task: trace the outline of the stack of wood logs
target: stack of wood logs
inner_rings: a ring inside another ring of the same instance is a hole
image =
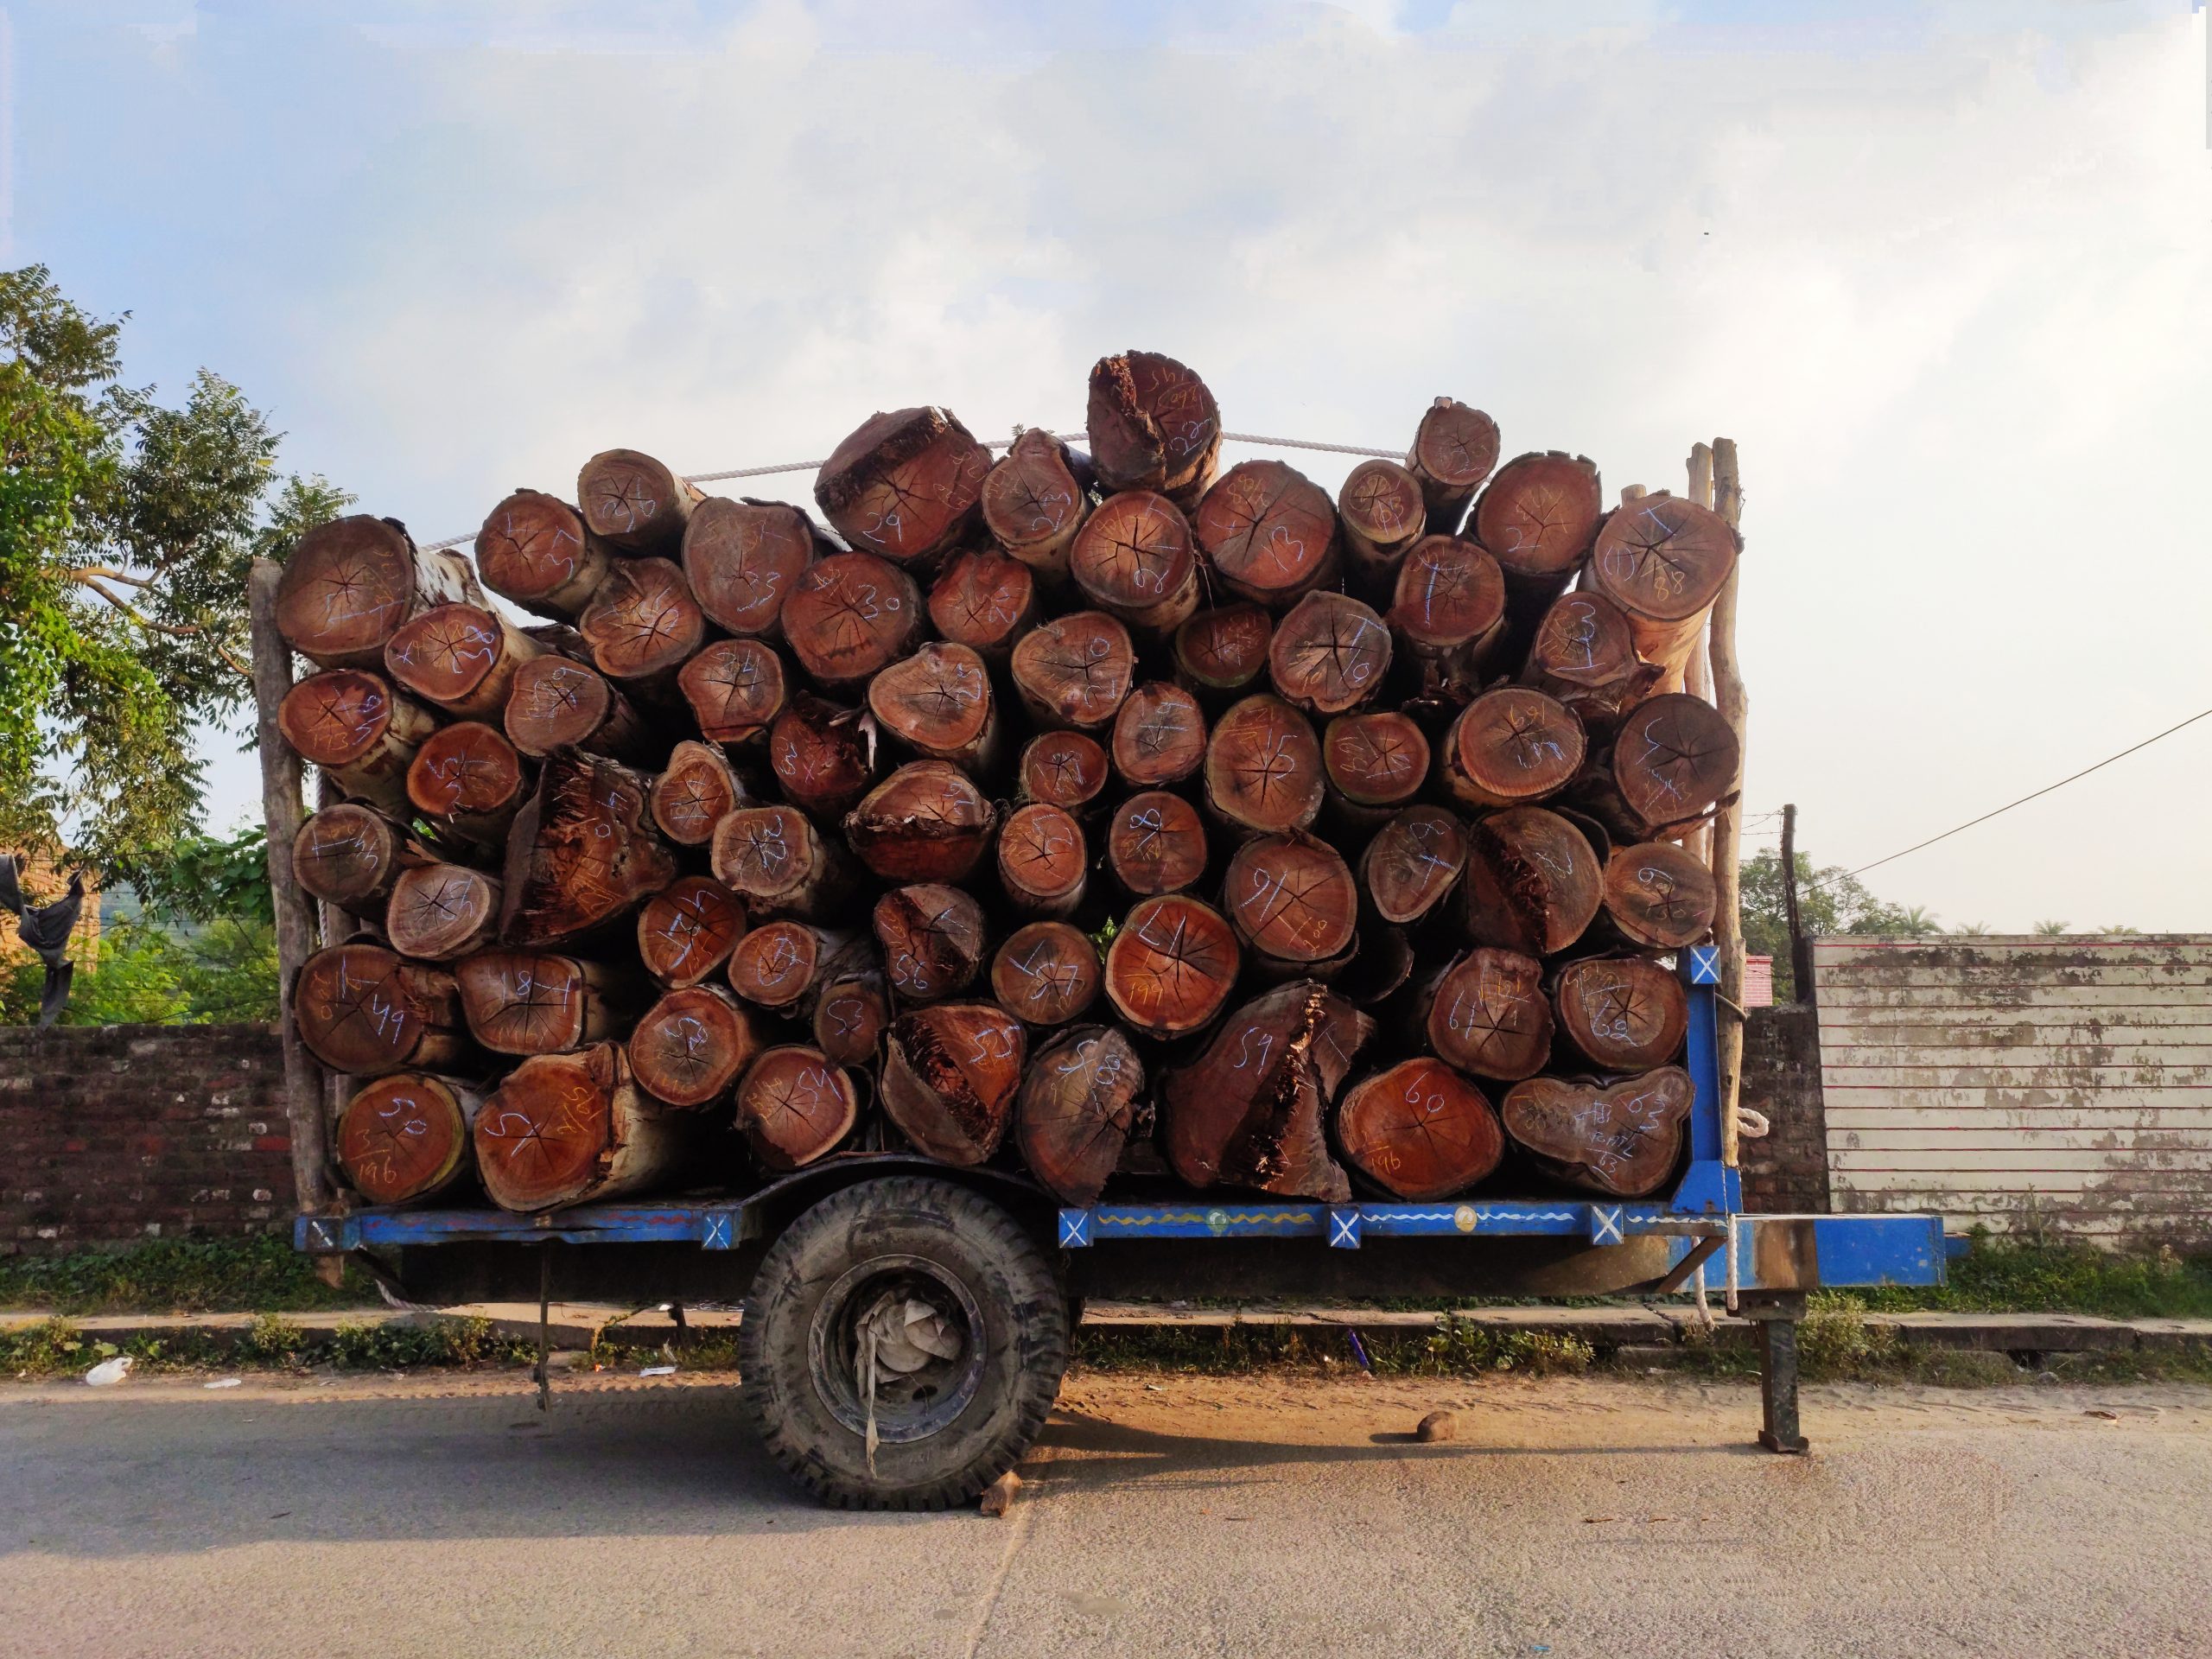
[[[321,906],[324,938],[293,988],[303,1041],[349,1084],[332,1146],[359,1199],[385,1205],[467,1189],[525,1213],[618,1194],[732,1188],[845,1152],[906,1150],[955,1166],[1017,1162],[1066,1203],[1214,1185],[1326,1200],[1575,1187],[1627,1197],[1663,1188],[1684,1157],[1686,996],[1669,956],[1713,933],[1715,884],[1683,842],[1737,786],[1738,734],[1685,683],[1704,619],[1738,555],[1732,525],[1697,501],[1631,490],[1608,512],[1594,464],[1555,450],[1506,460],[1491,416],[1446,397],[1421,415],[1406,456],[1356,466],[1336,496],[1277,459],[1221,465],[1220,411],[1198,374],[1167,357],[1130,352],[1092,371],[1086,450],[1029,429],[999,458],[941,408],[874,414],[837,447],[804,506],[704,495],[649,455],[613,449],[584,464],[572,500],[522,488],[490,510],[473,552],[421,550],[397,521],[351,516],[308,533],[283,568],[276,621],[308,672],[282,702],[282,736],[320,771],[323,804],[296,837],[297,880]]]

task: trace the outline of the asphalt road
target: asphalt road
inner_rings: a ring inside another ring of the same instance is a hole
[[[664,1656],[1452,1655],[2212,1655],[2212,1389],[1808,1390],[1808,1459],[1780,1459],[1748,1448],[1756,1402],[1742,1387],[1675,1381],[1450,1382],[1073,1379],[1010,1517],[844,1516],[810,1508],[747,1442],[720,1382],[568,1382],[541,1420],[522,1382],[263,1382],[213,1394],[188,1381],[0,1389],[0,1652],[48,1656]],[[1442,1405],[1459,1411],[1454,1442],[1413,1445],[1413,1422]]]

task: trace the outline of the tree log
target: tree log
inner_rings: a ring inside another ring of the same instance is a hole
[[[1233,929],[1217,911],[1186,894],[1174,893],[1144,899],[1128,912],[1109,950],[1103,975],[1106,995],[1124,1020],[1144,1034],[1162,1038],[1181,1036],[1203,1027],[1220,1011],[1237,976],[1242,960]]]
[[[541,1055],[524,1059],[484,1103],[475,1120],[473,1136],[480,1174],[493,1202],[511,1211],[532,1212],[590,1199],[609,1198],[674,1181],[696,1166],[693,1156],[702,1143],[698,1115],[660,1107],[636,1088],[626,1058],[616,1044],[601,1044],[573,1055]]]
[[[1090,517],[1076,537],[1070,556],[1070,569],[1077,588],[1090,602],[1151,639],[1163,636],[1195,613],[1199,601],[1199,561],[1189,522],[1165,495],[1133,489],[1109,496]]]
[[[1496,465],[1501,438],[1495,421],[1485,413],[1446,397],[1439,397],[1424,414],[1405,464],[1421,486],[1431,532],[1456,536],[1474,493]]]
[[[587,529],[609,543],[631,554],[676,555],[694,509],[707,499],[703,492],[681,480],[663,463],[639,451],[617,448],[593,455],[579,472],[577,499]]]
[[[1027,1039],[1021,1024],[993,1003],[943,1003],[903,1014],[889,1027],[880,1098],[887,1115],[919,1152],[947,1163],[965,1167],[982,1163],[995,1152],[1007,1129],[1023,1070]]]
[[[1011,674],[1019,694],[1039,726],[1097,731],[1111,721],[1131,687],[1135,657],[1129,633],[1118,620],[1100,611],[1081,611],[1055,619],[1025,636],[1011,654]]]
[[[1224,585],[1234,594],[1279,612],[1335,577],[1338,564],[1338,522],[1327,493],[1294,469],[1277,461],[1242,462],[1222,476],[1198,505],[1194,526],[1200,546]]]
[[[634,763],[667,747],[652,738],[627,699],[593,667],[561,656],[547,655],[524,665],[518,673],[502,723],[507,736],[522,753],[543,758],[565,745]]]
[[[1224,715],[1211,734],[1203,773],[1206,801],[1228,823],[1260,834],[1308,827],[1317,817],[1324,798],[1325,777],[1319,743],[1304,715],[1278,698],[1263,694],[1243,699]]]
[[[874,414],[839,444],[818,474],[814,496],[833,527],[852,545],[902,564],[923,562],[956,543],[973,519],[990,462],[988,452],[949,410],[925,406]]]
[[[1678,1058],[1688,1027],[1688,1000],[1680,978],[1665,968],[1643,957],[1586,958],[1561,969],[1554,989],[1554,1006],[1560,1032],[1596,1067],[1608,1072],[1642,1071]]]
[[[714,497],[702,501],[692,513],[683,538],[680,563],[692,595],[706,619],[736,637],[772,636],[779,632],[783,607],[805,569],[830,546],[803,511],[785,503]]]
[[[893,889],[877,899],[871,916],[892,988],[901,997],[918,1001],[942,1000],[966,990],[978,976],[989,949],[982,908],[972,896],[954,887],[919,882]]]
[[[1063,1203],[1085,1206],[1095,1204],[1122,1158],[1146,1083],[1142,1064],[1127,1037],[1114,1027],[1079,1026],[1056,1037],[1033,1058],[1024,1074],[1016,1104],[1016,1139],[1025,1165]]]
[[[316,766],[342,791],[396,813],[406,812],[406,772],[420,744],[437,728],[436,716],[413,700],[396,695],[380,675],[360,670],[343,669],[319,672],[298,682],[283,697],[278,714],[279,730],[296,753]]]
[[[787,917],[818,922],[830,920],[842,913],[853,895],[857,874],[842,846],[819,833],[808,816],[795,807],[778,804],[745,807],[730,811],[718,821],[712,833],[711,866],[717,880],[744,900],[749,917]]]
[[[353,1094],[340,1116],[335,1136],[335,1154],[350,1185],[372,1205],[394,1205],[435,1195],[458,1184],[473,1168],[470,1122],[481,1106],[481,1096],[458,1082],[419,1072],[401,1072],[375,1080]]]
[[[1028,566],[993,550],[970,550],[955,554],[932,584],[928,596],[928,616],[939,634],[946,640],[971,649],[987,662],[1003,665],[1016,642],[1038,623],[1039,607],[1036,577]]]
[[[990,982],[995,1001],[1030,1025],[1057,1026],[1082,1015],[1096,1000],[1103,982],[1099,955],[1088,937],[1065,922],[1046,921],[1029,924],[1015,931],[1000,947],[992,963]]]
[[[1659,670],[1662,690],[1681,691],[1689,654],[1697,646],[1707,614],[1737,561],[1738,537],[1726,519],[1707,506],[1662,492],[1627,503],[1608,516],[1598,532],[1589,566],[1589,585],[1626,613],[1637,654]]]
[[[1302,711],[1326,715],[1340,714],[1368,700],[1379,690],[1391,663],[1391,634],[1374,611],[1359,601],[1335,592],[1315,592],[1300,601],[1274,630],[1268,656],[1270,681],[1277,694]]]
[[[378,944],[358,944],[327,947],[309,957],[301,969],[293,1000],[296,1025],[308,1048],[334,1071],[358,1076],[378,1076],[408,1069],[447,1071],[469,1056],[452,976],[442,969],[409,961]]]
[[[468,561],[453,551],[427,552],[417,548],[398,521],[351,514],[328,521],[304,533],[283,566],[276,597],[276,620],[281,634],[295,651],[322,668],[382,669],[385,645],[400,626],[422,610],[448,603],[483,604],[484,595]]]
[[[1013,909],[1024,915],[1049,918],[1064,917],[1077,908],[1084,896],[1089,858],[1083,830],[1065,810],[1039,802],[1019,807],[1010,815],[998,838],[997,855],[1000,885]]]
[[[1109,777],[1107,752],[1096,740],[1073,730],[1044,732],[1024,747],[1019,764],[1020,788],[1024,798],[1074,811],[1090,804],[1099,795]]]
[[[1616,849],[1606,862],[1601,903],[1615,926],[1631,942],[1656,950],[1676,950],[1705,938],[1711,930],[1716,913],[1716,892],[1711,872],[1695,855],[1675,842],[1651,842]]]
[[[815,1005],[822,988],[855,962],[860,947],[856,934],[823,930],[793,919],[768,921],[751,928],[732,950],[728,976],[734,989],[746,1001],[773,1010],[801,1014]]]
[[[1634,709],[1622,723],[1610,753],[1586,795],[1592,810],[1609,829],[1626,840],[1675,839],[1688,830],[1736,785],[1741,747],[1726,718],[1710,704],[1685,694],[1666,694],[1649,699]]]
[[[1682,1128],[1694,1096],[1691,1080],[1685,1071],[1669,1065],[1606,1087],[1589,1079],[1532,1078],[1508,1090],[1500,1107],[1503,1123],[1511,1138],[1562,1178],[1576,1185],[1621,1198],[1643,1198],[1659,1191],[1671,1176],[1681,1154]]]
[[[1166,1152],[1174,1172],[1190,1185],[1205,1189],[1219,1182],[1283,1195],[1343,1203],[1351,1196],[1347,1176],[1329,1155],[1322,1121],[1354,1054],[1373,1032],[1372,1020],[1313,982],[1292,982],[1240,1007],[1222,1024],[1198,1060],[1169,1071],[1163,1090]]]
[[[1590,551],[1604,507],[1601,480],[1596,466],[1587,459],[1555,451],[1522,454],[1501,467],[1483,493],[1473,514],[1474,538],[1497,559],[1515,594],[1547,603],[1563,588]]]
[[[648,899],[639,912],[638,925],[638,947],[645,970],[663,984],[675,989],[700,983],[723,965],[747,929],[747,918],[742,901],[719,882],[700,875],[681,876]]]
[[[718,748],[710,744],[686,739],[677,743],[664,769],[651,781],[648,801],[655,823],[670,840],[682,846],[703,846],[713,839],[718,824],[753,799]]]
[[[1586,724],[1607,728],[1650,692],[1661,671],[1639,660],[1629,617],[1601,593],[1573,592],[1556,599],[1540,620],[1522,677],[1524,683],[1550,696],[1573,710]]]
[[[555,620],[569,621],[580,613],[607,573],[613,556],[605,542],[587,530],[578,512],[556,497],[524,487],[506,497],[487,515],[474,543],[476,564],[485,586],[526,610]]]
[[[701,736],[709,741],[730,745],[747,743],[766,734],[785,709],[789,690],[782,657],[772,647],[759,639],[739,638],[710,642],[683,665],[677,684],[697,721]]]
[[[977,772],[989,770],[999,731],[988,672],[978,652],[963,645],[928,642],[876,674],[868,685],[868,705],[880,724],[906,746],[927,759],[948,762]]]
[[[958,881],[969,876],[988,848],[996,821],[995,810],[963,772],[943,761],[909,762],[868,794],[842,822],[846,840],[874,873],[890,881]]]
[[[860,686],[887,665],[908,653],[925,620],[919,591],[912,575],[867,551],[831,554],[807,568],[796,581],[781,617],[785,639],[803,669],[820,685],[830,689]]]
[[[1253,685],[1267,668],[1273,627],[1272,615],[1263,606],[1245,602],[1198,612],[1177,629],[1172,650],[1179,677],[1216,707]]]
[[[1476,807],[1500,808],[1534,803],[1560,792],[1575,778],[1586,754],[1586,740],[1579,719],[1558,701],[1529,688],[1506,686],[1490,690],[1471,701],[1455,720],[1444,744],[1442,779],[1453,798]]]
[[[1441,808],[1420,804],[1400,811],[1374,836],[1360,858],[1360,886],[1377,914],[1387,922],[1405,925],[1421,919],[1446,899],[1462,875],[1469,855],[1466,831],[1455,815]]]
[[[1337,716],[1328,723],[1322,734],[1321,751],[1326,782],[1344,800],[1358,808],[1372,810],[1394,808],[1413,799],[1427,779],[1431,757],[1429,742],[1419,726],[1405,714],[1391,710]]]
[[[467,1028],[482,1046],[499,1054],[528,1055],[570,1052],[609,1039],[626,1027],[633,1007],[624,976],[608,965],[559,954],[529,950],[493,950],[479,952],[458,963],[453,971]]]
[[[1090,509],[1088,458],[1071,450],[1053,435],[1039,428],[1022,432],[1006,455],[986,476],[980,501],[984,522],[993,537],[1009,556],[1049,579],[1065,576],[1070,547]]]
[[[851,1136],[858,1119],[858,1098],[850,1076],[826,1053],[802,1046],[785,1046],[769,1049],[754,1061],[738,1087],[737,1120],[756,1158],[768,1170],[781,1173],[801,1168],[830,1154]]]
[[[1350,869],[1338,852],[1325,841],[1300,831],[1249,838],[1232,855],[1224,883],[1224,903],[1238,936],[1262,960],[1301,969],[1338,960],[1352,945],[1357,925],[1359,893]]]
[[[496,934],[500,899],[499,881],[469,868],[447,863],[420,865],[404,873],[396,883],[388,905],[385,930],[394,948],[410,957],[435,962],[451,962],[488,947]]]
[[[883,975],[879,967],[846,973],[825,982],[816,1005],[812,1024],[817,1045],[831,1061],[841,1066],[873,1066],[883,1033],[893,1017]]]
[[[681,667],[701,649],[705,639],[705,619],[677,565],[665,558],[643,557],[617,561],[576,622],[600,671],[615,681],[671,682]]]
[[[1337,1119],[1338,1140],[1346,1159],[1362,1173],[1394,1195],[1409,1202],[1433,1202],[1458,1195],[1494,1173],[1503,1159],[1506,1141],[1496,1111],[1474,1084],[1438,1059],[1423,1056],[1404,1060],[1353,1085],[1341,1104]]]
[[[1354,467],[1338,491],[1338,504],[1347,562],[1352,580],[1364,591],[1387,594],[1407,554],[1426,531],[1427,510],[1421,485],[1409,470],[1392,461],[1370,459]]]
[[[299,885],[312,897],[356,915],[378,915],[410,855],[410,836],[402,825],[376,809],[361,804],[342,802],[321,809],[304,822],[293,844],[293,867]],[[428,856],[416,849],[415,856]]]
[[[1137,687],[1124,702],[1114,721],[1110,752],[1116,772],[1128,787],[1143,790],[1180,780],[1196,772],[1205,760],[1207,737],[1206,721],[1195,697],[1187,690],[1166,682],[1153,680]]]
[[[1430,535],[1417,543],[1400,565],[1386,619],[1408,661],[1418,667],[1424,693],[1464,701],[1481,688],[1486,665],[1499,646],[1505,631],[1506,585],[1497,561],[1474,542],[1451,536]]]
[[[668,991],[640,1018],[627,1042],[627,1055],[638,1084],[658,1101],[677,1108],[696,1109],[721,1099],[764,1048],[749,1013],[727,991],[717,986],[699,985]]]
[[[1602,866],[1587,837],[1567,817],[1540,808],[1518,808],[1487,816],[1474,823],[1469,834],[1469,857],[1462,887],[1465,935],[1471,943],[1546,957],[1566,950],[1582,937],[1596,913],[1602,894]]]
[[[408,769],[405,792],[411,805],[446,833],[478,848],[502,849],[513,819],[528,795],[533,779],[512,743],[496,727],[469,720],[440,728],[422,743]]]
[[[1109,492],[1133,489],[1157,491],[1186,511],[1197,504],[1212,480],[1221,440],[1219,410],[1212,394],[1197,374],[1175,359],[1143,351],[1102,358],[1090,372],[1086,423],[1090,452],[1101,487]]]
[[[1438,981],[1428,1003],[1425,1030],[1431,1050],[1449,1065],[1479,1077],[1510,1081],[1528,1077],[1542,1069],[1549,1056],[1554,1028],[1552,1011],[1541,987],[1541,967],[1533,957],[1506,950],[1478,947],[1456,960]]]
[[[1198,811],[1181,797],[1164,791],[1151,791],[1133,797],[1116,810],[1108,836],[1107,858],[1115,876],[1131,894],[1143,899],[1192,887],[1204,874],[1210,856],[1206,835]]]
[[[668,886],[679,872],[674,855],[652,828],[647,810],[647,779],[602,757],[564,749],[546,760],[537,791],[518,814],[508,840],[500,934],[506,943],[524,946],[546,946],[588,933],[631,913],[644,899]]]
[[[875,774],[874,739],[861,729],[860,712],[801,693],[776,717],[769,734],[770,763],[785,798],[810,813],[830,817],[842,814],[868,793]]]
[[[490,609],[472,604],[443,605],[419,613],[396,629],[384,649],[384,670],[398,686],[461,719],[497,721],[506,706],[517,671],[523,664],[544,653],[543,645]]]

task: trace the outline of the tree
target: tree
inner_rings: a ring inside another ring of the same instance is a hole
[[[245,578],[255,556],[280,556],[306,528],[335,515],[351,499],[320,478],[276,479],[278,436],[235,386],[203,369],[181,408],[162,408],[151,392],[119,383],[121,320],[99,321],[70,302],[41,265],[0,274],[0,441],[6,461],[0,472],[0,846],[48,849],[93,866],[110,879],[140,874],[193,831],[203,807],[203,770],[194,754],[194,728],[231,726],[249,698]]]
[[[2062,919],[2048,919],[2033,922],[2031,929],[2032,934],[2037,937],[2062,937],[2070,932],[2070,923]]]
[[[1936,931],[1934,915],[1922,907],[1903,908],[1879,899],[1840,866],[1815,871],[1808,856],[1800,851],[1795,856],[1802,925],[1808,937],[1842,935],[1897,937]],[[1740,912],[1746,952],[1772,957],[1776,1000],[1796,1001],[1780,855],[1767,849],[1740,864]]]

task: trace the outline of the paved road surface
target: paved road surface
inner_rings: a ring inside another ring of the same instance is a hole
[[[570,1382],[543,1422],[515,1378],[369,1383],[263,1382],[213,1394],[189,1382],[0,1389],[0,1653],[122,1656],[753,1655],[1066,1656],[1503,1655],[2212,1655],[2212,1389],[1808,1390],[1812,1458],[1784,1460],[1746,1449],[1755,1405],[1743,1388],[1679,1381],[1447,1382],[1084,1378],[1071,1383],[1013,1516],[849,1516],[799,1502],[741,1433],[728,1388],[704,1382]],[[1413,1446],[1405,1432],[1429,1408],[1459,1409],[1458,1441]]]

